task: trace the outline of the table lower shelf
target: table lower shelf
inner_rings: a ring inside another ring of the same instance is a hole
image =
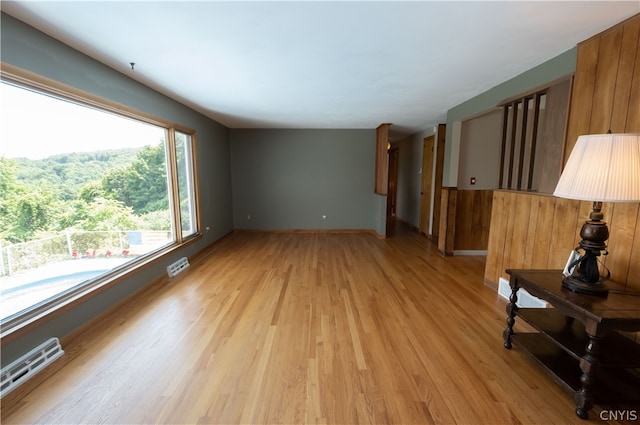
[[[585,355],[585,348],[589,342],[589,338],[585,330],[584,324],[579,321],[566,316],[554,308],[519,308],[517,315],[531,325],[538,331],[546,335],[554,342],[566,350],[569,354],[578,359]],[[640,368],[640,345],[625,337],[615,332],[610,332],[607,336],[601,339],[600,344],[603,348],[600,359],[601,363],[607,367]]]
[[[514,346],[521,348],[524,353],[537,362],[548,375],[562,388],[572,396],[581,388],[580,379],[582,372],[579,366],[579,361],[552,342],[544,335],[540,333],[516,333],[511,336]],[[598,371],[594,397],[597,403],[617,403],[640,402],[640,371],[636,369],[601,367]]]

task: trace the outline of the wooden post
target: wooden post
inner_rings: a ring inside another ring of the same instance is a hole
[[[387,148],[389,141],[389,130],[390,124],[382,124],[377,128],[376,135],[376,147],[375,170],[375,193],[382,195],[387,195],[388,191],[388,153]]]

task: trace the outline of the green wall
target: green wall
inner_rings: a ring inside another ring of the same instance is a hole
[[[234,223],[236,229],[280,230],[287,229],[378,229],[378,201],[374,192],[375,130],[287,129],[230,129]]]
[[[211,228],[199,241],[171,254],[168,258],[134,274],[129,278],[70,310],[56,316],[38,328],[9,344],[2,344],[2,367],[50,337],[54,336],[61,337],[72,331],[166,272],[166,266],[180,257],[193,255],[232,230],[230,153],[229,144],[229,129],[173,100],[84,55],[7,15],[1,14],[1,57],[2,61],[85,91],[196,130],[197,138],[202,226]],[[2,143],[16,143],[20,142],[2,140]]]

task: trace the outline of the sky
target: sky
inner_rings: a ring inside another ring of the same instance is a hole
[[[164,129],[134,120],[120,117],[39,94],[1,82],[0,87],[0,157],[10,158],[23,157],[31,159],[41,159],[56,154],[126,148],[157,144],[164,136]]]

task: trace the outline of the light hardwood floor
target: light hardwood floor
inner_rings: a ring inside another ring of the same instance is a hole
[[[2,404],[2,423],[233,424],[367,424],[553,424],[586,423],[575,416],[573,401],[516,349],[509,351],[502,347],[502,332],[505,327],[505,301],[483,283],[484,257],[440,257],[434,244],[412,231],[399,231],[385,241],[370,234],[233,233],[193,260],[190,269],[172,280],[165,279],[133,299],[64,347],[66,352],[57,371],[13,405]],[[598,423],[599,406],[591,414],[590,422]]]

